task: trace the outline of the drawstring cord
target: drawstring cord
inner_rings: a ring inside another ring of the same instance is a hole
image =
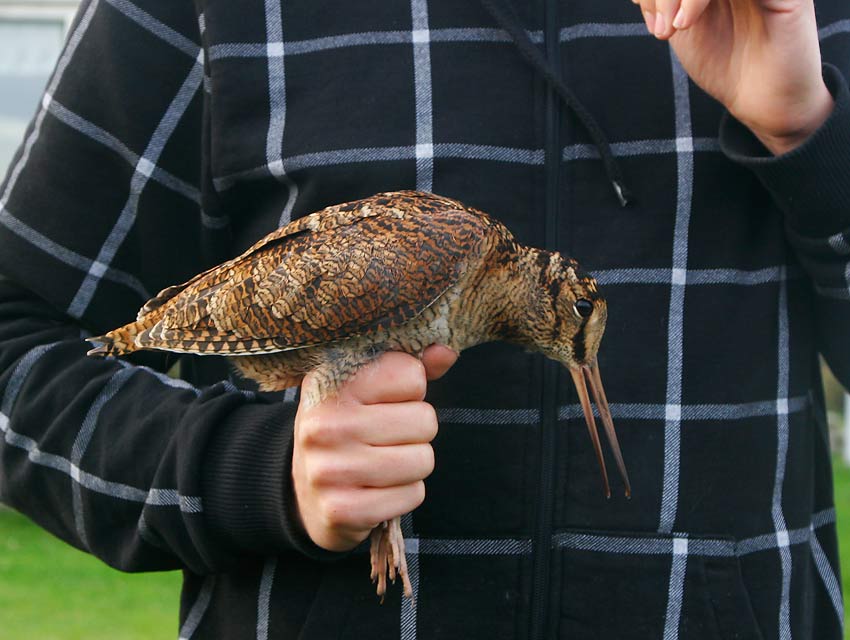
[[[512,6],[507,6],[500,0],[480,0],[483,6],[503,29],[510,35],[521,56],[542,76],[578,118],[591,137],[600,154],[605,170],[620,203],[624,207],[631,201],[632,195],[624,182],[620,166],[600,126],[587,109],[561,79],[557,76],[523,28]]]

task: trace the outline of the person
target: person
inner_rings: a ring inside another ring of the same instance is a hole
[[[834,0],[812,1],[640,0],[645,23],[630,3],[412,0],[408,3],[155,2],[148,0],[88,0],[82,7],[42,102],[0,192],[0,497],[51,532],[123,571],[183,569],[180,638],[841,638],[842,614],[829,452],[817,353],[849,384],[850,152],[850,8]],[[216,358],[179,358],[184,382],[164,375],[176,358],[156,352],[127,361],[87,359],[85,338],[128,322],[148,297],[240,252],[278,225],[329,205],[404,187],[452,196],[502,219],[522,242],[574,255],[597,278],[610,310],[599,363],[632,480],[632,499],[604,497],[576,398],[558,365],[499,343],[455,355],[436,345],[423,364],[406,354],[387,354],[348,383],[338,399],[301,411],[293,389],[280,398],[254,393]],[[413,511],[403,519],[415,601],[405,601],[397,584],[381,606],[367,577],[368,555],[362,541],[375,522]]]

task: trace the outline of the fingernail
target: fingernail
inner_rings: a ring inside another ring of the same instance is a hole
[[[680,8],[676,14],[672,24],[677,29],[683,29],[685,22],[685,18],[683,8]]]
[[[654,34],[658,37],[663,36],[666,32],[666,22],[664,14],[657,11],[655,21],[655,27]]]
[[[647,28],[650,34],[654,34],[655,15],[648,11],[644,11],[643,14]]]

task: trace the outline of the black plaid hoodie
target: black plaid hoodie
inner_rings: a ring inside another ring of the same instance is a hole
[[[689,80],[667,46],[648,36],[632,3],[542,0],[516,4],[523,28],[604,129],[635,197],[629,208],[619,207],[588,135],[477,1],[340,2],[92,0],[84,3],[40,108],[0,191],[0,372],[0,496],[53,533],[124,571],[184,569],[180,638],[684,638],[838,639],[842,621],[829,451],[817,355],[822,352],[845,385],[850,381],[850,137],[850,5],[834,0],[818,2],[826,78],[838,102],[833,116],[803,147],[775,159]],[[486,345],[469,351],[429,393],[442,423],[426,503],[404,522],[416,605],[393,590],[383,606],[376,603],[363,550],[335,555],[315,547],[294,525],[289,466],[295,393],[269,399],[236,387],[219,359],[181,359],[186,383],[162,375],[173,361],[154,353],[128,363],[87,359],[82,337],[123,324],[156,291],[236,254],[274,227],[326,205],[399,188],[419,188],[455,197],[498,216],[525,242],[575,255],[598,278],[611,312],[599,360],[635,493],[605,500],[575,395],[560,367],[506,345]]]

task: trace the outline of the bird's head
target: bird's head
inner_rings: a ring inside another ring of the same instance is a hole
[[[630,486],[600,375],[597,354],[606,325],[608,304],[598,290],[596,280],[581,269],[576,261],[551,252],[539,251],[534,258],[538,267],[535,299],[529,310],[536,318],[528,318],[529,325],[533,326],[531,338],[535,349],[567,366],[575,385],[603,476],[606,494],[610,496],[607,474],[588,393],[589,388],[601,417],[606,435],[625,485],[626,495],[630,496]]]

